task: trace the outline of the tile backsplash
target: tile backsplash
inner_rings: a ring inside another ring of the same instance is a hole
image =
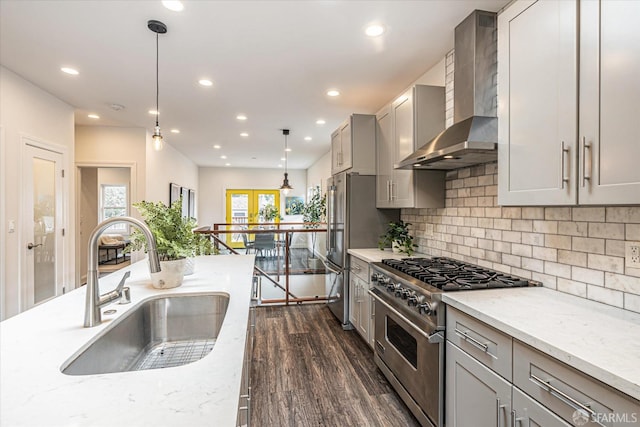
[[[447,256],[542,282],[546,287],[640,313],[640,269],[625,267],[625,241],[640,241],[640,206],[552,207],[502,207],[497,204],[497,162],[447,172],[445,209],[402,209],[402,219],[411,223],[419,252],[432,256]]]

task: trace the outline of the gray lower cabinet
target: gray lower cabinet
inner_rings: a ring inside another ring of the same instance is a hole
[[[236,423],[238,427],[247,427],[251,425],[251,377],[250,379],[252,357],[255,333],[255,306],[252,306],[250,309],[247,327],[247,334],[245,344],[245,352],[243,362],[243,367],[237,419]]]
[[[479,427],[508,426],[511,409],[511,384],[449,341],[446,344],[446,360],[447,366],[446,383],[445,419],[447,427]]]
[[[565,422],[551,411],[521,391],[517,387],[513,387],[512,392],[512,427],[571,427],[571,425]]]
[[[354,256],[350,256],[349,293],[349,320],[353,326],[368,344],[373,348],[373,342],[374,338],[373,329],[374,325],[372,309],[372,297],[369,296],[368,291],[370,285],[369,278],[369,264],[365,261]]]

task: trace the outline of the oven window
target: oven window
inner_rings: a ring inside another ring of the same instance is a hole
[[[417,368],[417,343],[416,339],[397,323],[393,319],[386,315],[386,324],[387,332],[386,330],[387,339],[404,357],[416,370]]]

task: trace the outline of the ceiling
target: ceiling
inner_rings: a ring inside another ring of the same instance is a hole
[[[155,109],[155,88],[156,35],[147,28],[148,19],[164,21],[169,31],[159,37],[159,119],[165,141],[200,166],[273,168],[283,166],[284,138],[280,129],[290,128],[288,163],[289,169],[306,169],[330,149],[330,133],[352,113],[374,113],[442,59],[453,46],[453,28],[474,9],[499,11],[509,0],[337,1],[184,1],[184,11],[170,12],[159,0],[117,1],[0,0],[0,64],[75,107],[77,125],[144,127],[152,133],[155,122],[149,110]],[[380,22],[387,31],[374,39],[364,35],[365,26]],[[59,71],[64,66],[76,68],[81,74],[72,77]],[[338,89],[342,95],[333,98],[326,95],[328,89]],[[197,81],[206,77],[214,85],[204,88]],[[240,113],[248,117],[244,122],[235,119]],[[112,108],[114,103],[125,107],[117,112]],[[98,114],[100,119],[87,118],[88,113]],[[315,124],[320,117],[327,122],[323,125]],[[169,132],[174,128],[181,130],[179,134]]]

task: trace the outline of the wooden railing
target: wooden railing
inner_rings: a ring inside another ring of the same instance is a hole
[[[281,299],[271,299],[261,300],[262,303],[269,304],[276,304],[283,303],[287,305],[294,303],[314,302],[327,300],[327,296],[317,297],[298,297],[290,291],[290,244],[293,233],[309,233],[326,232],[325,223],[309,223],[299,222],[297,223],[219,223],[213,224],[213,229],[206,229],[203,227],[194,231],[203,234],[209,234],[218,250],[223,247],[233,254],[241,254],[226,243],[221,236],[232,234],[275,234],[284,235],[284,239],[282,239],[284,250],[284,267],[285,285],[284,287],[267,273],[257,266],[254,266],[255,273],[266,278],[275,286],[284,291],[285,297]],[[242,225],[245,229],[230,228]]]

